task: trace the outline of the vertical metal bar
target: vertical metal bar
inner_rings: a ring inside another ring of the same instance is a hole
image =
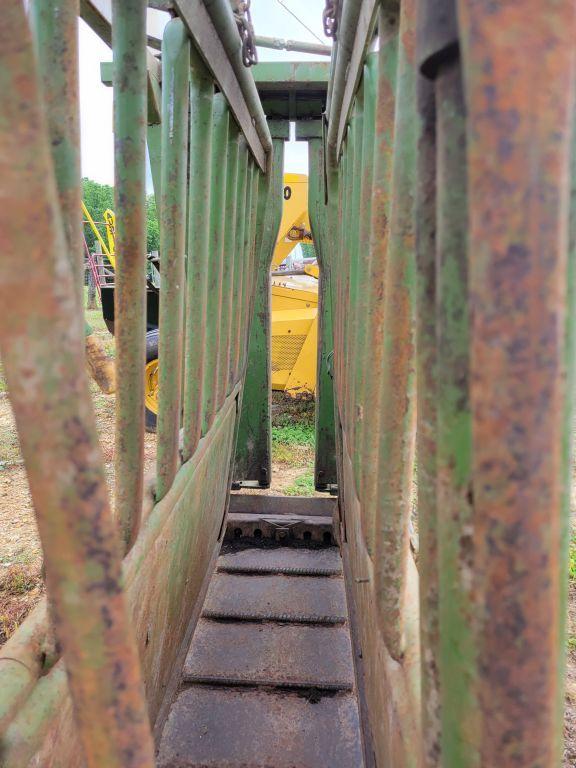
[[[348,149],[349,153],[349,178],[347,187],[348,195],[342,268],[343,268],[342,308],[344,314],[342,322],[342,368],[343,374],[342,385],[343,422],[351,453],[353,449],[351,441],[353,428],[352,424],[353,418],[350,407],[349,395],[350,391],[349,348],[351,333],[351,287],[355,279],[353,272],[354,255],[356,251],[358,236],[359,199],[360,181],[360,169],[362,148],[363,120],[363,89],[361,85],[353,107],[349,131]]]
[[[240,140],[240,135],[236,124],[233,120],[230,125],[229,140],[229,171],[227,175],[227,183],[225,207],[226,217],[225,222],[222,279],[222,306],[219,324],[220,328],[220,341],[218,353],[217,393],[216,401],[218,409],[223,405],[228,385],[233,294],[234,296],[233,270],[236,248],[236,223]]]
[[[159,355],[159,396],[156,497],[159,501],[170,488],[179,464],[179,433],[181,413],[181,400],[183,333],[184,270],[186,199],[189,99],[190,45],[185,27],[180,19],[172,19],[165,28],[162,46],[163,89],[162,94],[162,169],[160,219],[162,289],[160,293],[159,324],[160,332]]]
[[[81,197],[80,170],[80,129],[78,59],[78,0],[34,0],[30,5],[30,19],[41,80],[43,101],[45,106],[51,143],[51,149],[67,245],[67,251],[74,280],[75,299],[78,304],[78,312],[83,315],[84,307],[83,280],[84,275],[83,252],[83,227],[80,213]]]
[[[115,290],[115,328],[117,380],[116,393],[115,509],[125,550],[132,544],[138,532],[143,498],[144,412],[144,381],[146,318],[146,134],[147,112],[146,39],[146,3],[141,0],[113,0],[114,97],[116,252]]]
[[[309,213],[314,241],[320,266],[318,315],[319,321],[316,396],[315,451],[315,486],[317,490],[326,490],[329,485],[337,484],[337,475],[335,453],[334,388],[332,375],[333,367],[334,343],[332,317],[331,276],[334,265],[331,261],[326,207],[324,201],[323,177],[324,165],[324,149],[322,143],[321,127],[319,124],[317,136],[309,139],[308,145],[309,167]]]
[[[259,181],[259,174],[250,156],[248,162],[248,177],[246,203],[246,226],[244,232],[244,242],[243,246],[245,257],[245,262],[243,274],[243,285],[240,297],[240,304],[237,333],[238,350],[235,371],[235,381],[243,375],[247,342],[246,327],[248,323],[247,315],[252,298],[252,291],[255,277],[253,268],[254,248],[254,242],[255,238],[254,229],[257,205],[257,189]]]
[[[409,550],[408,526],[411,510],[415,440],[415,361],[414,316],[415,290],[414,217],[413,202],[415,183],[416,130],[415,69],[411,44],[414,33],[415,9],[413,3],[404,3],[400,10],[399,52],[395,124],[395,144],[392,175],[393,197],[390,214],[390,231],[386,264],[383,316],[384,334],[384,362],[381,373],[381,396],[378,403],[379,429],[379,463],[375,526],[375,592],[381,630],[390,654],[398,660],[403,654],[407,558]]]
[[[344,325],[346,314],[344,300],[346,281],[346,261],[345,254],[346,248],[348,216],[351,186],[351,181],[349,172],[353,145],[352,131],[350,128],[343,144],[342,158],[340,162],[339,185],[339,209],[340,213],[339,222],[337,285],[337,315],[336,356],[338,372],[337,376],[338,394],[337,402],[340,420],[345,427],[346,419],[344,397],[345,388],[343,379],[345,368],[343,339],[344,335]]]
[[[216,412],[216,381],[222,282],[222,262],[224,243],[225,206],[229,148],[228,138],[229,130],[229,112],[223,94],[216,94],[214,98],[213,113],[211,172],[210,225],[209,249],[210,255],[210,265],[208,273],[208,312],[206,320],[206,345],[202,395],[203,408],[202,435],[207,432]]]
[[[190,93],[190,128],[188,242],[185,374],[183,427],[183,460],[188,460],[194,452],[201,436],[204,371],[206,360],[206,331],[208,308],[208,290],[211,180],[211,165],[214,86],[211,76],[197,52],[191,48]]]
[[[270,483],[271,467],[271,426],[270,407],[271,379],[270,356],[270,280],[269,271],[282,214],[282,190],[284,142],[289,136],[289,125],[283,121],[271,126],[273,138],[273,152],[269,171],[264,178],[257,197],[255,279],[250,319],[244,390],[238,435],[234,475],[234,480],[255,482],[262,487],[268,487]]]
[[[563,450],[566,406],[575,396],[566,390],[566,295],[569,196],[567,170],[570,154],[574,84],[576,6],[572,3],[543,4],[532,0],[519,7],[458,2],[468,126],[471,317],[471,389],[473,452],[474,557],[478,644],[478,698],[481,715],[480,765],[557,765],[561,764],[563,677],[564,574],[559,569],[567,523],[562,518],[565,486],[569,481]]]
[[[76,300],[77,292],[66,251],[67,245],[50,147],[50,137],[41,100],[33,48],[23,3],[9,3],[3,10],[0,32],[0,87],[5,94],[26,94],[23,98],[9,98],[0,112],[0,174],[5,195],[0,211],[2,254],[0,261],[0,350],[9,388],[41,540],[55,632],[62,647],[85,760],[89,768],[106,765],[112,768],[153,767],[154,758],[137,652],[122,590],[121,562],[116,528],[112,518],[84,364],[84,328]],[[31,223],[29,201],[35,201],[35,214]]]
[[[366,371],[371,365],[371,351],[366,347],[368,296],[368,283],[370,275],[371,252],[369,247],[374,161],[375,119],[377,88],[378,60],[377,54],[369,54],[366,60],[363,78],[364,104],[360,200],[359,223],[356,263],[356,277],[352,287],[353,293],[354,321],[351,342],[351,350],[354,354],[355,362],[351,369],[351,380],[350,401],[354,416],[353,422],[354,426],[353,460],[357,493],[359,493],[363,460],[360,448],[363,444],[364,424],[370,419],[371,405],[365,401],[361,392],[363,379]]]
[[[390,209],[392,194],[392,175],[398,51],[398,17],[381,10],[379,16],[378,91],[377,95],[374,158],[372,214],[369,242],[370,260],[370,274],[368,282],[367,313],[369,320],[366,339],[366,348],[371,354],[370,372],[366,375],[364,397],[367,408],[378,402],[381,382],[380,373],[383,369],[385,348],[384,344],[383,303],[389,235]],[[359,495],[362,501],[363,529],[367,550],[371,555],[374,551],[374,520],[378,487],[378,430],[373,423],[370,428],[365,430],[361,450],[363,461]]]
[[[249,229],[245,237],[246,246],[248,250],[247,255],[247,263],[246,286],[244,290],[244,310],[241,319],[241,348],[239,366],[239,375],[242,375],[246,368],[250,321],[252,314],[255,297],[257,275],[256,264],[256,235],[258,219],[258,213],[259,189],[265,178],[260,173],[255,163],[251,162],[252,178]]]
[[[230,342],[228,360],[228,385],[227,392],[231,391],[237,380],[240,343],[239,333],[241,326],[241,316],[244,286],[245,270],[247,266],[248,254],[245,242],[245,233],[249,225],[250,210],[248,206],[249,190],[249,152],[245,141],[241,136],[239,159],[236,217],[236,231],[234,247],[234,267],[231,282],[233,289],[233,299],[230,319],[229,334]]]
[[[439,620],[438,609],[439,591],[436,472],[437,413],[436,286],[436,122],[434,86],[420,76],[417,85],[420,122],[416,196],[417,315],[417,428],[419,571],[420,624],[421,652],[423,756],[425,768],[442,768],[441,749],[439,662]]]
[[[350,212],[347,224],[346,273],[346,281],[347,285],[345,297],[346,319],[344,326],[345,338],[344,355],[346,371],[344,392],[343,396],[347,415],[346,419],[350,451],[355,460],[354,453],[357,416],[353,409],[352,396],[352,377],[353,373],[352,356],[352,343],[355,333],[357,319],[354,298],[358,289],[358,270],[359,238],[361,227],[360,219],[367,213],[361,210],[360,200],[365,181],[362,171],[364,132],[364,82],[362,81],[356,95],[351,125],[353,147]]]
[[[437,299],[436,337],[438,346],[437,412],[437,500],[440,648],[439,666],[442,697],[442,753],[448,765],[479,766],[475,720],[478,712],[473,683],[476,671],[472,573],[474,568],[472,540],[473,523],[472,458],[472,425],[469,394],[469,282],[467,258],[466,151],[464,104],[459,60],[454,56],[443,64],[436,78],[437,150]]]
[[[573,460],[574,462],[574,439],[573,426],[576,413],[574,393],[576,389],[576,102],[573,106],[570,173],[570,220],[566,277],[566,320],[565,343],[566,391],[563,420],[563,458],[562,473],[563,491],[560,535],[562,546],[560,553],[560,574],[566,574],[569,569],[570,543],[573,533],[571,511]],[[569,579],[564,578],[560,584],[560,606],[567,606],[569,597]],[[560,614],[560,638],[567,638],[568,609]],[[564,698],[563,691],[557,700],[556,720],[561,723],[564,718]],[[559,666],[561,670],[566,670],[566,655],[569,643],[561,643],[559,658]],[[563,680],[564,688],[567,680]]]

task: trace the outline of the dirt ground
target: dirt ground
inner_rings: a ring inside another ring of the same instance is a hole
[[[41,574],[41,553],[25,471],[19,451],[17,434],[0,367],[0,646],[23,620],[44,591]],[[314,450],[311,444],[277,443],[282,440],[281,429],[273,438],[273,482],[270,489],[258,493],[298,495],[316,495],[311,486]],[[576,764],[576,580],[570,586],[568,665],[566,687],[565,744],[564,768],[573,768]],[[95,385],[91,385],[97,424],[109,488],[112,494],[114,485],[114,397],[103,395]],[[155,464],[156,440],[155,435],[147,434],[145,441],[145,471],[153,470]],[[96,313],[91,321],[110,352],[114,345]],[[576,481],[574,485],[573,518],[576,507]],[[278,421],[286,427],[286,414]],[[278,410],[278,398],[273,409]]]

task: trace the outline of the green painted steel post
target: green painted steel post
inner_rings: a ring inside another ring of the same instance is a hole
[[[179,435],[181,411],[182,353],[183,343],[184,260],[186,221],[186,185],[187,167],[189,99],[190,43],[183,23],[178,19],[172,19],[164,30],[162,63],[163,71],[162,112],[162,170],[160,218],[161,223],[162,285],[159,315],[160,338],[159,349],[159,399],[157,465],[157,500],[161,499],[170,488],[178,467],[179,459]]]
[[[315,486],[317,490],[324,490],[338,482],[336,469],[335,446],[333,364],[334,345],[332,323],[331,276],[334,265],[330,263],[330,250],[328,228],[324,199],[324,150],[322,142],[322,128],[318,120],[316,135],[308,139],[309,173],[309,213],[314,241],[320,266],[318,315],[319,321],[315,426],[316,435],[315,446]]]
[[[477,748],[476,720],[478,713],[473,684],[476,673],[477,656],[474,633],[473,583],[467,576],[473,571],[472,444],[472,423],[469,392],[469,283],[467,257],[466,158],[464,104],[459,61],[458,57],[442,67],[436,80],[437,150],[437,254],[437,314],[436,337],[438,346],[437,415],[437,501],[440,649],[439,666],[442,695],[442,753],[447,765],[480,766]]]
[[[415,16],[414,2],[406,2],[401,6],[399,35],[400,45],[398,69],[395,126],[395,145],[392,175],[393,197],[390,214],[390,231],[384,284],[385,292],[383,309],[384,341],[384,360],[380,386],[381,396],[377,406],[379,421],[379,466],[375,516],[375,589],[380,628],[391,656],[398,661],[403,655],[405,638],[404,633],[407,559],[409,552],[409,526],[412,504],[415,440],[415,336],[414,331],[415,291],[414,204],[417,121],[416,106],[414,51],[409,42],[414,34]]]
[[[146,132],[147,115],[146,70],[146,4],[141,0],[115,1],[113,5],[115,181],[116,237],[115,312],[116,367],[117,375],[116,394],[115,509],[125,550],[130,547],[138,533],[143,497],[144,416],[144,380],[146,317]]]
[[[229,320],[229,342],[227,358],[227,368],[228,372],[227,393],[231,391],[237,379],[239,349],[240,311],[244,286],[245,270],[247,265],[248,253],[245,247],[245,232],[248,225],[248,218],[251,212],[247,206],[248,196],[249,166],[249,151],[246,143],[241,135],[240,141],[238,180],[236,196],[237,203],[233,270],[230,280],[233,292],[231,314]]]
[[[191,48],[190,95],[190,130],[188,234],[185,376],[183,428],[184,432],[183,459],[188,460],[194,452],[201,436],[202,426],[203,380],[206,361],[206,329],[208,309],[208,291],[211,177],[211,164],[214,86],[211,76],[197,52]]]
[[[52,622],[63,654],[84,760],[89,768],[106,765],[112,768],[151,768],[155,763],[137,652],[122,587],[121,555],[116,528],[112,517],[89,389],[85,372],[84,326],[77,302],[77,290],[67,253],[67,238],[58,193],[49,131],[24,4],[10,2],[3,10],[0,32],[0,86],[3,93],[26,95],[8,99],[0,114],[0,163],[4,205],[0,207],[2,254],[0,261],[0,348],[43,550]],[[33,227],[30,221],[31,200],[35,204]]]
[[[344,255],[346,239],[346,227],[348,219],[350,188],[350,177],[348,172],[350,163],[351,132],[349,131],[343,142],[342,156],[340,162],[339,187],[339,202],[337,223],[338,231],[336,266],[335,274],[336,274],[335,352],[336,380],[338,393],[337,400],[337,406],[340,421],[344,427],[346,417],[343,398],[344,388],[344,360],[343,329],[345,314],[345,309],[343,301],[345,282],[345,260]]]
[[[362,154],[360,174],[361,182],[359,197],[359,224],[355,265],[355,277],[351,286],[351,301],[354,319],[350,344],[350,350],[355,359],[351,372],[350,404],[353,412],[353,460],[355,475],[356,492],[359,497],[363,459],[360,449],[364,442],[364,428],[366,421],[370,426],[371,412],[371,403],[365,401],[363,394],[363,382],[366,371],[372,366],[372,350],[365,345],[368,332],[368,303],[371,254],[369,246],[371,223],[374,169],[375,131],[375,118],[377,91],[378,55],[374,53],[367,56],[363,77],[363,100],[364,104]]]
[[[392,171],[394,147],[394,125],[398,52],[398,16],[381,9],[379,19],[378,84],[375,133],[372,212],[369,244],[370,258],[370,271],[368,283],[367,311],[370,321],[367,325],[366,349],[370,351],[372,368],[377,371],[383,370],[385,349],[383,317],[382,312],[389,236],[390,210],[392,195]],[[363,459],[359,495],[362,500],[363,530],[368,552],[374,553],[374,519],[378,489],[377,482],[378,470],[379,430],[373,426],[364,431],[363,443],[360,449]],[[381,382],[379,375],[366,377],[364,392],[366,407],[378,402]]]
[[[255,163],[251,163],[252,173],[250,196],[250,211],[249,226],[245,235],[245,244],[247,251],[247,260],[245,284],[243,291],[244,297],[242,315],[240,319],[240,335],[241,343],[240,347],[238,376],[242,376],[246,369],[246,362],[249,339],[249,329],[255,297],[255,287],[257,278],[256,261],[256,239],[259,205],[259,190],[266,177],[261,174]]]
[[[421,655],[423,755],[425,768],[441,768],[441,701],[439,675],[439,590],[436,456],[437,452],[437,402],[438,398],[436,332],[436,118],[434,88],[424,77],[419,77],[417,85],[420,125],[416,198],[417,319],[417,416],[418,508],[420,629]]]
[[[239,168],[240,134],[233,120],[229,127],[229,162],[226,187],[224,241],[221,279],[222,283],[222,300],[219,324],[219,342],[216,401],[218,409],[223,405],[228,386],[233,294],[235,289],[233,282],[234,271],[233,267],[237,245],[236,240],[238,179]]]
[[[51,140],[51,149],[67,243],[67,251],[74,279],[75,293],[79,314],[84,312],[84,271],[83,228],[81,212],[79,80],[78,75],[78,21],[79,5],[78,0],[33,0],[30,4],[30,20],[39,70],[42,76],[42,92]]]
[[[266,175],[264,184],[258,192],[257,206],[255,278],[254,298],[251,313],[244,389],[236,452],[234,476],[234,481],[256,483],[261,487],[269,487],[271,479],[271,419],[270,414],[271,380],[270,357],[270,285],[269,270],[282,213],[282,192],[284,141],[289,138],[289,125],[283,121],[271,125],[273,140],[273,151],[270,170]]]
[[[574,463],[574,437],[573,426],[576,413],[574,393],[576,392],[576,104],[573,111],[572,130],[570,176],[570,214],[568,248],[566,274],[566,309],[565,352],[566,381],[563,426],[563,454],[562,477],[563,494],[561,511],[560,536],[562,548],[560,554],[560,574],[566,574],[569,570],[570,544],[573,534],[571,510],[572,486],[572,475]],[[560,689],[555,714],[556,722],[562,723],[564,718],[564,694],[566,686],[565,674],[568,639],[567,625],[569,598],[569,579],[564,578],[560,585],[560,638],[566,640],[560,645],[559,660]],[[557,729],[557,736],[561,739],[561,729]],[[557,747],[559,754],[562,747],[561,742]]]
[[[359,289],[359,242],[362,220],[369,212],[361,209],[361,190],[367,185],[363,172],[364,118],[364,82],[362,81],[356,94],[350,131],[353,138],[353,150],[351,188],[351,202],[347,225],[346,272],[347,284],[345,297],[346,317],[344,328],[345,341],[344,346],[344,356],[347,372],[345,377],[344,402],[347,415],[348,438],[351,455],[355,458],[355,439],[358,416],[352,400],[353,366],[352,362],[352,345],[356,330],[357,317],[354,299]]]
[[[222,287],[222,263],[224,243],[225,207],[229,149],[229,110],[222,94],[214,95],[213,113],[211,171],[210,228],[209,246],[210,260],[208,275],[208,312],[206,320],[206,338],[205,361],[202,392],[203,405],[202,424],[202,435],[206,434],[213,420],[216,410],[216,392],[217,358],[219,351],[219,313],[221,305]]]

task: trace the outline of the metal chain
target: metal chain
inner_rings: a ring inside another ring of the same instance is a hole
[[[325,7],[322,16],[324,31],[325,35],[328,37],[336,38],[338,24],[339,0],[325,0]]]
[[[254,30],[251,18],[250,9],[250,0],[232,0],[232,8],[238,30],[242,43],[242,57],[244,66],[249,67],[258,62],[256,47],[254,40]]]

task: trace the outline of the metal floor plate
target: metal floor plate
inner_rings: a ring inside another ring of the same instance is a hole
[[[351,648],[347,626],[314,626],[268,623],[243,623],[229,624],[202,619],[196,629],[193,643],[185,663],[183,679],[194,682],[199,680],[285,686],[315,686],[321,688],[352,690],[353,685]]]
[[[357,706],[352,694],[325,697],[313,704],[297,694],[212,688],[195,686],[181,691],[174,705],[165,728],[158,763],[159,768],[327,768],[357,768],[362,765]]]
[[[182,682],[163,731],[157,762],[159,768],[361,768],[363,764],[357,702],[343,578],[339,551],[334,547],[316,549],[241,546],[235,551],[230,548],[220,556],[184,667]]]
[[[212,617],[227,617],[247,620],[251,619],[289,621],[312,623],[336,623],[344,621],[346,616],[344,587],[342,579],[307,577],[294,577],[282,575],[239,575],[216,573],[212,579],[205,605],[204,615]]]
[[[232,573],[284,573],[294,575],[342,575],[341,559],[337,549],[333,547],[315,549],[280,547],[271,549],[259,548],[249,548],[237,551],[230,551],[220,556],[218,563],[218,571]]]

